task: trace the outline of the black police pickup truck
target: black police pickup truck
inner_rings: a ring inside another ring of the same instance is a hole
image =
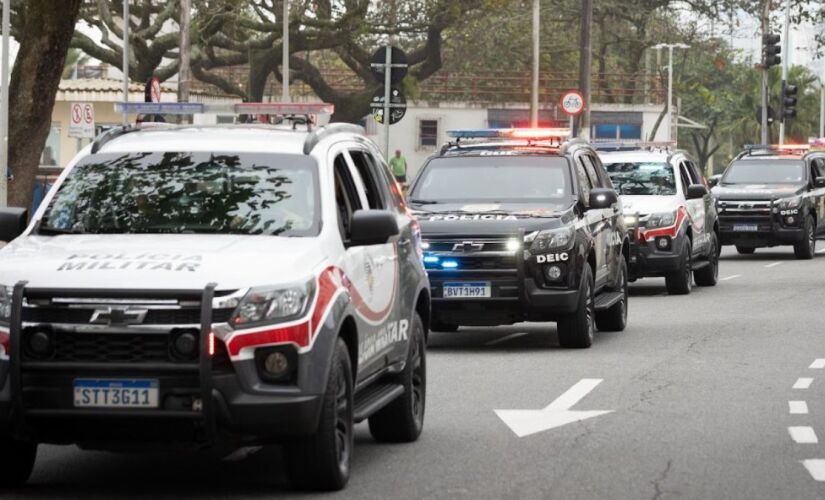
[[[800,259],[811,259],[815,254],[816,236],[825,232],[825,152],[805,152],[803,148],[795,149],[760,146],[749,148],[735,159],[728,167],[717,185],[713,189],[719,214],[721,243],[725,245],[735,245],[740,254],[753,254],[756,248],[793,244],[796,257]]]
[[[491,326],[527,321],[557,321],[559,342],[564,347],[585,348],[591,346],[595,329],[621,332],[626,326],[629,242],[618,197],[594,150],[583,141],[563,141],[570,132],[556,129],[486,129],[449,131],[454,140],[427,161],[410,188],[409,203],[421,222],[425,262],[432,288],[432,329],[453,332],[460,326]]]

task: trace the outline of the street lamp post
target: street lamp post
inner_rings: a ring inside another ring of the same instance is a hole
[[[674,109],[673,96],[673,50],[676,48],[687,49],[691,47],[683,43],[669,44],[661,43],[652,48],[659,50],[665,48],[669,49],[668,72],[668,95],[667,99],[669,126],[669,140],[674,141],[678,140],[678,125],[675,123],[673,109]]]
[[[539,103],[539,80],[540,58],[540,0],[533,0],[533,32],[532,36],[533,46],[532,90],[531,103],[531,127],[538,128],[538,121],[539,113],[538,109]]]
[[[290,48],[289,25],[289,0],[283,0],[283,11],[282,58],[282,102],[291,102],[290,91]]]
[[[0,65],[0,71],[2,74],[2,83],[0,83],[0,207],[5,207],[7,204],[8,146],[9,122],[8,117],[9,95],[9,68],[10,64],[9,47],[10,39],[9,35],[10,27],[10,0],[3,0],[2,25],[2,51]]]

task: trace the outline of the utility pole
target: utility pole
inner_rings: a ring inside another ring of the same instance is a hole
[[[2,23],[2,54],[0,54],[0,72],[2,72],[2,81],[0,84],[0,207],[7,207],[8,191],[8,146],[9,124],[8,108],[9,106],[9,82],[10,76],[9,72],[10,62],[9,46],[10,40],[10,0],[3,0]]]
[[[129,27],[130,23],[129,4],[129,0],[123,0],[123,57],[122,62],[123,84],[123,102],[129,102],[129,52],[130,42]],[[124,126],[128,125],[128,115],[127,108],[124,107],[122,120]]]
[[[790,0],[785,0],[785,18],[783,32],[783,44],[784,46],[782,52],[784,52],[782,70],[781,87],[783,90],[780,99],[784,100],[785,98],[784,91],[788,76],[789,64],[790,57],[789,46],[790,14],[791,4]],[[784,144],[785,132],[785,116],[780,116],[780,123],[779,142],[780,146]]]
[[[531,111],[531,127],[537,128],[539,120],[539,81],[540,59],[540,0],[533,0],[533,31],[532,35],[533,47],[533,61],[532,88]]]
[[[768,73],[769,69],[765,63],[763,57],[762,74],[762,105],[761,128],[761,144],[769,144],[769,136],[768,112],[769,102],[768,93],[769,75]],[[766,0],[762,20],[762,30],[763,38],[768,35],[770,8],[770,0]]]
[[[282,101],[286,103],[291,101],[290,90],[290,47],[289,24],[289,0],[283,0],[283,24],[282,45],[283,49],[282,56]]]
[[[180,50],[180,58],[178,82],[178,102],[189,102],[190,95],[191,73],[191,43],[190,36],[191,14],[191,0],[180,0]],[[188,122],[190,117],[182,117],[183,122]]]
[[[678,116],[674,115],[673,90],[673,52],[674,48],[688,49],[691,47],[683,43],[669,44],[661,43],[652,48],[659,50],[666,47],[669,51],[668,68],[668,86],[667,109],[669,124],[669,140],[674,141],[678,141]]]
[[[593,9],[592,8],[592,0],[582,0],[581,26],[580,41],[580,63],[579,74],[580,90],[584,96],[585,104],[585,108],[580,116],[579,135],[589,141],[590,135],[590,118],[591,96],[592,52],[592,39],[591,34]]]
[[[820,109],[820,115],[819,138],[825,137],[825,74],[824,73],[821,78],[820,87],[821,98]],[[825,69],[825,65],[823,65],[823,72],[825,73]]]

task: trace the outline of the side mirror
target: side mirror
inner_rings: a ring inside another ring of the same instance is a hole
[[[396,217],[392,212],[381,210],[357,210],[352,217],[350,232],[350,246],[363,246],[385,244],[392,237],[400,234]]]
[[[8,208],[0,208],[0,241],[10,242],[19,236],[25,231],[27,224],[27,209],[10,207]]]
[[[686,198],[689,200],[701,199],[709,193],[708,189],[703,185],[699,184],[695,184],[689,186],[687,190],[687,194]]]
[[[708,183],[710,187],[714,187],[717,186],[722,176],[721,174],[715,174],[717,175],[710,176],[708,179]]]
[[[815,180],[815,187],[816,187],[820,188],[825,187],[825,177],[817,177]]]
[[[590,191],[589,205],[591,209],[604,209],[609,208],[618,202],[618,196],[615,190],[603,188],[595,188]]]

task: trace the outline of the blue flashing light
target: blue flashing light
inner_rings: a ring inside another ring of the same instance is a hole
[[[440,260],[441,259],[437,256],[433,255],[425,255],[423,259],[424,263],[427,264],[438,264]]]
[[[447,131],[447,136],[456,139],[521,139],[530,141],[549,140],[554,139],[561,140],[570,138],[571,133],[570,129],[562,128],[512,128],[508,129],[456,129]]]
[[[454,260],[446,260],[441,263],[442,268],[447,269],[454,269],[458,268],[458,262]]]
[[[453,130],[447,130],[447,136],[456,139],[488,138],[495,138],[508,137],[503,133],[508,129],[457,129]]]
[[[169,103],[121,102],[115,104],[115,111],[118,113],[123,113],[148,115],[152,114],[157,115],[188,115],[201,114],[205,112],[206,108],[203,103]]]

